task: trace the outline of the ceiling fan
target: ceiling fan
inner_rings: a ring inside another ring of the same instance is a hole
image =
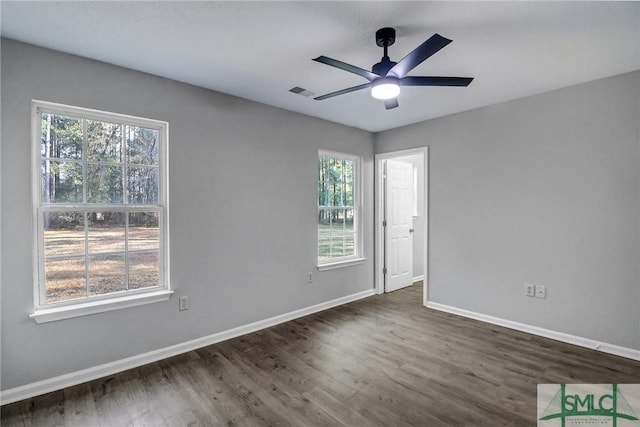
[[[381,61],[375,64],[370,71],[324,56],[320,56],[312,60],[347,71],[366,78],[370,82],[333,92],[313,98],[319,101],[363,89],[370,88],[372,97],[383,100],[387,110],[399,107],[397,97],[400,92],[400,86],[468,86],[474,78],[467,77],[417,76],[406,76],[409,72],[452,41],[436,33],[397,63],[390,60],[387,48],[395,43],[395,28],[386,27],[376,31],[376,44],[385,50]]]

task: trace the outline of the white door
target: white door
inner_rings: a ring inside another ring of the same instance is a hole
[[[386,222],[385,233],[385,292],[390,292],[411,285],[413,278],[412,274],[413,254],[412,234],[413,194],[413,166],[409,163],[393,160],[386,160],[385,164],[386,170],[385,197],[385,218]]]

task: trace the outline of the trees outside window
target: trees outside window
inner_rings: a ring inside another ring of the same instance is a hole
[[[166,272],[166,226],[167,204],[166,160],[168,133],[168,125],[164,122],[55,104],[34,101],[34,143],[37,148],[34,160],[36,183],[34,190],[37,264],[36,309],[160,290],[168,290]]]
[[[359,209],[358,184],[358,158],[340,153],[320,152],[318,159],[318,263],[323,264],[357,258],[360,254],[358,234]]]

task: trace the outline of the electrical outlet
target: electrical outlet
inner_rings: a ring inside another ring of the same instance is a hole
[[[546,286],[542,285],[536,285],[535,288],[535,297],[545,299],[546,297]]]
[[[313,274],[312,272],[308,272],[308,278],[307,283],[313,283]]]
[[[535,291],[535,287],[533,284],[525,283],[525,295],[528,297],[534,297],[536,296]]]
[[[189,308],[189,301],[188,296],[181,296],[179,299],[179,310],[181,311],[188,310]]]

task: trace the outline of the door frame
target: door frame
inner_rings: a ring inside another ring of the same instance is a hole
[[[423,159],[423,188],[424,192],[423,205],[421,211],[424,218],[424,233],[423,250],[424,255],[423,264],[424,268],[423,289],[423,305],[427,305],[428,297],[428,237],[429,233],[428,208],[428,146],[408,149],[385,153],[375,154],[374,174],[375,184],[375,206],[374,213],[375,235],[374,241],[375,255],[374,269],[375,289],[376,294],[380,294],[384,293],[384,276],[383,272],[384,264],[384,232],[383,221],[385,208],[384,189],[383,162],[386,160],[413,155],[422,155]]]

